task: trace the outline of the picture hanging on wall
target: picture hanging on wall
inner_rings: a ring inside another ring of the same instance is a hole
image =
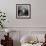
[[[31,17],[31,5],[29,4],[16,4],[16,18],[19,19],[30,19]]]

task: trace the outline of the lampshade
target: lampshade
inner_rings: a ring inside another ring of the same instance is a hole
[[[8,33],[11,31],[9,29],[5,29],[5,32]]]

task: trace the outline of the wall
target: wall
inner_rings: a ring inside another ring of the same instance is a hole
[[[29,30],[29,33],[32,31],[46,31],[46,0],[0,0],[0,10],[1,10],[5,12],[6,12],[7,17],[8,21],[8,22],[5,23],[5,26],[8,27],[9,30],[9,28],[13,30],[11,31],[15,30],[13,31],[21,31],[20,34],[20,36],[25,34],[26,33],[27,34]],[[31,4],[31,19],[16,19],[16,4],[29,4],[27,3]],[[25,32],[23,34],[23,31],[27,31]],[[43,32],[45,33],[46,33],[46,32]],[[12,27],[13,27],[13,28],[12,29]]]
[[[5,12],[6,12],[7,17],[8,21],[6,25],[6,27],[46,27],[46,0],[0,0],[0,9]],[[16,4],[27,4],[25,3],[29,4],[27,3],[31,4],[31,19],[16,19]]]

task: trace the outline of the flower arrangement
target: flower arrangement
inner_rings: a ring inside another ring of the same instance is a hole
[[[4,27],[4,23],[6,19],[6,16],[4,12],[0,11],[0,27],[3,28]]]

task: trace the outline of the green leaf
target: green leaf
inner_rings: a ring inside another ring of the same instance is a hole
[[[1,18],[2,16],[3,15],[0,16]]]
[[[0,26],[3,28],[3,25]]]
[[[5,16],[5,13],[4,14]]]
[[[5,16],[4,16],[2,17],[7,17]]]
[[[1,11],[0,13],[2,13]]]
[[[1,20],[0,22],[1,24]]]
[[[1,16],[2,16],[2,15],[1,14]]]
[[[0,19],[3,20],[7,20],[5,19]]]

